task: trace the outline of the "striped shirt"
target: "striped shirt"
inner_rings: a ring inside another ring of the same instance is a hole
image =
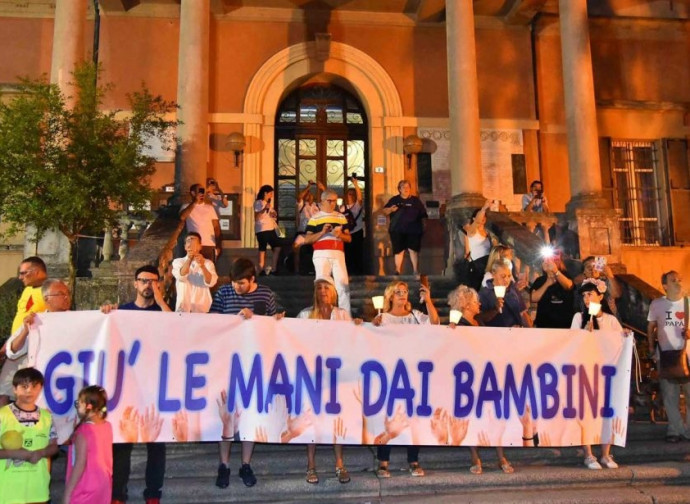
[[[232,284],[227,284],[220,287],[215,295],[209,312],[235,315],[239,313],[242,309],[247,308],[257,315],[266,315],[273,316],[276,312],[276,301],[274,292],[265,285],[258,284],[256,290],[243,295],[237,294]]]
[[[306,229],[307,233],[317,233],[321,231],[325,224],[331,224],[333,228],[340,226],[347,226],[348,222],[346,217],[339,212],[329,212],[319,211],[309,219]],[[316,242],[328,240],[342,241],[329,232],[324,235]]]

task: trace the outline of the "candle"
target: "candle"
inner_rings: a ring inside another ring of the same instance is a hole
[[[372,299],[373,305],[375,309],[379,310],[383,309],[384,303],[384,296],[373,296]]]
[[[462,318],[462,312],[459,310],[451,309],[449,313],[449,318],[450,322],[454,324],[458,324],[459,323],[461,318]]]
[[[597,316],[599,313],[601,309],[601,304],[593,302],[590,302],[589,305],[588,310],[588,314],[591,316]]]

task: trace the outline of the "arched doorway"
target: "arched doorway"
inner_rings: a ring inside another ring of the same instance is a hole
[[[289,235],[294,234],[299,218],[296,207],[296,197],[308,184],[310,180],[337,192],[341,198],[349,186],[347,180],[356,174],[364,199],[364,209],[368,208],[367,190],[369,177],[368,162],[368,122],[364,107],[356,96],[343,88],[333,84],[318,83],[305,85],[291,92],[279,105],[275,120],[275,160],[276,206],[280,221]]]

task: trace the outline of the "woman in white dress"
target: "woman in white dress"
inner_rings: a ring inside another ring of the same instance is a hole
[[[607,313],[609,309],[605,299],[607,287],[604,281],[587,277],[579,288],[579,292],[582,296],[585,307],[583,311],[575,314],[572,321],[571,329],[602,330],[608,330],[623,331],[621,324],[614,315]],[[598,462],[592,451],[591,446],[587,445],[583,446],[585,454],[584,465],[590,469],[598,470],[604,467],[612,469],[618,468],[618,464],[613,459],[610,453],[611,444],[601,444],[602,455]],[[589,306],[594,303],[598,304],[599,308],[596,314],[589,315]]]

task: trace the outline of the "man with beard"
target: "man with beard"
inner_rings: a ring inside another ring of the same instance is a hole
[[[101,307],[101,311],[108,313],[116,309],[125,310],[172,311],[163,298],[159,284],[160,276],[156,267],[149,265],[145,265],[136,270],[134,283],[136,291],[136,299],[132,302],[120,305],[105,305]],[[145,474],[146,488],[144,492],[144,497],[147,504],[158,504],[161,498],[165,471],[166,457],[165,443],[147,442],[147,457]],[[112,504],[121,504],[127,501],[127,486],[131,469],[131,461],[132,443],[115,443],[113,447],[113,473]]]

